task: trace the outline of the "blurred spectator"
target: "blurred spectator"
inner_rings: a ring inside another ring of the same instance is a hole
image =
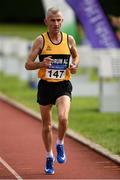
[[[119,42],[120,44],[120,15],[119,17],[112,15],[109,16],[112,27]]]

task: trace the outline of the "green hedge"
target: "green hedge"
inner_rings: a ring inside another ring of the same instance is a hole
[[[10,0],[4,1],[6,0],[1,0],[0,5],[0,22],[31,22],[38,22],[43,21],[44,17],[44,9],[41,0],[33,0],[35,1],[29,0]]]

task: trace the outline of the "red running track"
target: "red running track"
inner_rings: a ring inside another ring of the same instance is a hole
[[[55,165],[55,175],[45,175],[44,172],[45,157],[44,156],[44,148],[43,143],[41,137],[41,122],[38,120],[32,117],[26,113],[12,106],[1,100],[0,103],[0,157],[11,166],[13,170],[23,179],[120,179],[120,166],[114,162],[110,160],[86,146],[78,142],[67,136],[65,140],[65,146],[68,159],[66,163],[61,165],[56,162]],[[0,159],[0,179],[18,179],[9,170],[6,166],[2,164]],[[54,143],[55,145],[57,135],[57,131],[53,128],[54,136]],[[54,152],[56,156],[55,148],[54,144]]]

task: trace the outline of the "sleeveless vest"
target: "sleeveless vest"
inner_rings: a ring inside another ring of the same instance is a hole
[[[44,58],[48,56],[53,56],[51,57],[53,60],[51,66],[50,66],[46,68],[40,68],[40,70],[38,72],[38,77],[45,80],[49,82],[57,82],[65,80],[69,80],[70,78],[70,72],[69,68],[70,62],[70,51],[68,43],[68,35],[62,32],[61,33],[61,42],[57,44],[53,43],[50,38],[48,33],[47,32],[42,34],[44,42],[41,54],[39,56],[39,60],[40,62],[43,61]]]

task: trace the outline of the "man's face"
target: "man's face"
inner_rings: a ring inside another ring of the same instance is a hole
[[[52,13],[50,13],[45,20],[45,24],[47,25],[49,32],[51,32],[55,34],[59,33],[60,31],[61,25],[63,21],[63,18],[61,13],[59,12],[54,14]]]

